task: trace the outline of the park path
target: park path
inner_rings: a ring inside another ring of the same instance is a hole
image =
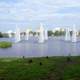
[[[72,64],[80,63],[80,62],[72,61],[67,61],[67,59],[64,61],[62,61],[55,65],[56,66],[55,69],[51,69],[49,73],[48,72],[47,77],[41,78],[41,80],[63,80],[63,76],[65,67],[66,67]]]

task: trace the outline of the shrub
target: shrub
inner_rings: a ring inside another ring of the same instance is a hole
[[[71,56],[71,54],[69,54],[67,58],[67,62],[71,62],[72,61]]]
[[[47,59],[50,57],[46,56],[46,60]]]
[[[32,63],[33,62],[31,58],[28,62],[28,63]]]
[[[7,42],[3,41],[4,42],[0,42],[0,48],[8,48],[12,46],[12,43],[11,42]]]
[[[25,59],[25,56],[22,56],[23,59]]]
[[[67,62],[71,62],[71,60],[72,62],[71,57],[67,57]]]
[[[42,62],[39,63],[41,67],[42,63]]]

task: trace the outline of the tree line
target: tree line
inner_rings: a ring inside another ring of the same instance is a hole
[[[48,30],[48,36],[65,36],[66,32],[67,31],[58,31],[58,30],[54,32],[52,30]],[[4,33],[0,32],[0,38],[7,37],[8,39],[9,35],[8,33]],[[30,31],[29,34],[32,34],[33,36],[38,35],[41,33],[37,32]],[[19,34],[23,35],[27,35],[26,34],[25,32],[23,32]],[[10,34],[14,37],[15,34],[13,33]],[[71,37],[73,32],[71,31],[70,31],[70,32]],[[80,36],[80,32],[78,32],[78,36]]]

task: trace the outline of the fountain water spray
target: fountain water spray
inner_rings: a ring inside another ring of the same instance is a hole
[[[29,40],[29,34],[30,30],[28,28],[26,31],[26,38],[24,39]]]
[[[65,39],[66,41],[70,41],[70,29],[68,28],[66,28],[66,32]]]
[[[72,37],[72,42],[77,42],[77,38],[76,34],[77,30],[76,32],[76,26],[74,24],[73,28]]]
[[[20,30],[17,26],[15,34],[15,42],[19,42],[21,40],[20,35]]]
[[[44,34],[45,40],[48,40],[48,30],[46,29]]]
[[[40,26],[39,33],[40,31],[39,39],[39,43],[43,43],[45,39],[44,38],[44,29],[42,24],[40,24]]]

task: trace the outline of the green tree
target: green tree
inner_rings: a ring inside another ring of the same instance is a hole
[[[64,36],[65,35],[65,31],[55,31],[54,36]]]
[[[0,38],[4,37],[3,36],[3,35],[0,31]]]
[[[53,36],[53,32],[51,30],[49,31],[48,32],[48,36]]]

